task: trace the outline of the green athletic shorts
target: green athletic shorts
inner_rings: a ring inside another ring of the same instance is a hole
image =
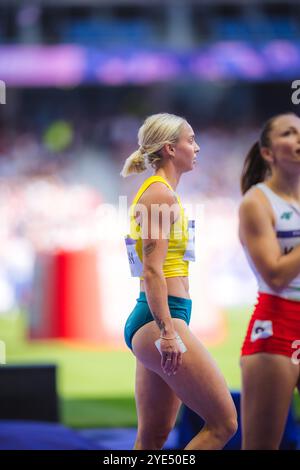
[[[140,295],[138,299],[135,307],[129,316],[127,320],[125,325],[124,332],[125,341],[128,347],[132,350],[132,339],[135,333],[144,325],[154,320],[149,307],[145,293],[146,292],[140,292]],[[173,296],[168,296],[168,302],[170,313],[172,318],[176,318],[183,319],[189,326],[191,315],[192,305],[192,301],[189,299]]]

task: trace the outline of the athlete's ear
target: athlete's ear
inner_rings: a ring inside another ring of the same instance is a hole
[[[172,144],[167,143],[167,144],[164,145],[164,147],[166,155],[172,158],[173,157],[175,157],[175,146]]]
[[[262,147],[261,146],[260,151],[262,157],[267,163],[272,164],[274,163],[274,155],[271,149],[267,147]]]

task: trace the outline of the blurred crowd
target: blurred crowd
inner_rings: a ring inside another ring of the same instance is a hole
[[[69,250],[78,249],[99,243],[99,232],[105,223],[104,219],[99,219],[99,209],[104,202],[118,208],[119,196],[127,196],[129,204],[139,184],[147,175],[143,174],[123,179],[119,174],[126,157],[137,148],[137,131],[143,120],[135,115],[122,113],[118,116],[93,120],[80,125],[80,120],[56,120],[33,131],[33,127],[2,129],[0,133],[0,216],[1,220],[0,237],[0,312],[9,310],[27,301],[30,293],[35,257],[38,252],[64,249]],[[256,138],[257,129],[246,127],[237,128],[213,127],[200,128],[191,118],[200,150],[195,170],[182,178],[178,191],[186,203],[200,204],[208,202],[210,217],[215,217],[213,224],[228,210],[228,218],[232,218],[240,197],[239,179],[243,161],[248,150]],[[216,201],[215,207],[211,202]]]
[[[0,133],[0,180],[1,188],[19,185],[37,184],[39,180],[67,187],[74,183],[81,183],[94,189],[107,202],[117,203],[118,195],[123,194],[131,195],[131,186],[133,191],[136,185],[132,176],[124,181],[119,175],[123,163],[129,154],[138,147],[137,132],[142,122],[138,117],[129,114],[101,120],[93,124],[89,130],[73,124],[61,121],[53,124],[41,134],[28,131],[15,131],[8,137],[4,128]],[[246,127],[229,129],[219,127],[199,128],[194,126],[197,141],[200,147],[196,169],[181,182],[186,195],[193,196],[239,198],[239,178],[244,158],[253,142],[257,139],[258,129]],[[57,131],[50,139],[53,127],[68,128],[68,138],[64,139]]]

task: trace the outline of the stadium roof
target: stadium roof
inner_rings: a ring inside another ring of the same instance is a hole
[[[79,6],[83,7],[88,6],[147,6],[151,7],[155,4],[162,5],[172,5],[180,4],[183,0],[151,0],[151,2],[148,0],[32,0],[31,4],[46,6],[65,7]],[[199,6],[212,5],[221,5],[225,6],[234,5],[246,6],[253,5],[267,5],[282,4],[282,0],[185,0],[185,3],[198,4]],[[24,6],[24,0],[1,0],[0,6],[8,5]],[[299,5],[299,0],[288,0],[284,2],[285,6],[290,5]]]

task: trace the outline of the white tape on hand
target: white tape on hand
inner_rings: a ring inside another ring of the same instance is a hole
[[[181,338],[177,333],[175,338],[177,341],[181,352],[183,353],[187,351],[187,349]],[[154,343],[160,353],[161,353],[161,338],[159,338],[159,339],[154,342],[156,343]]]

